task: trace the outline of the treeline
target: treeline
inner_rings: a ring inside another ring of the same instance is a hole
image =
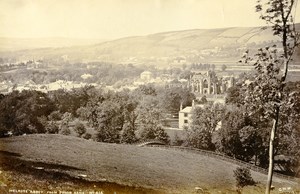
[[[181,88],[161,88],[150,85],[144,85],[133,91],[125,90],[121,92],[117,92],[107,91],[90,86],[70,91],[59,90],[47,93],[31,90],[25,90],[21,92],[15,91],[6,95],[1,95],[0,106],[0,134],[2,137],[9,134],[13,135],[17,135],[37,133],[58,133],[67,135],[74,131],[77,135],[88,139],[92,137],[95,141],[114,143],[133,143],[139,141],[144,141],[150,139],[155,139],[169,143],[169,138],[162,126],[162,122],[166,112],[174,111],[178,111],[182,102],[184,106],[190,105],[195,97],[187,89]]]

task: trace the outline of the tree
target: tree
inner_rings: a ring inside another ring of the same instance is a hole
[[[207,101],[207,98],[204,94],[204,96],[202,96],[199,103],[201,104],[205,104],[209,101]]]
[[[120,105],[118,103],[111,101],[107,100],[102,103],[101,103],[97,113],[97,121],[96,125],[97,133],[97,141],[105,142],[110,143],[119,143],[120,139],[120,131],[122,130],[124,122],[124,118],[121,111]]]
[[[62,134],[67,135],[69,135],[71,132],[69,128],[69,124],[73,119],[73,117],[71,113],[67,112],[65,112],[62,116],[59,127],[59,131],[60,130]]]
[[[266,167],[267,165],[267,146],[264,142],[264,138],[267,136],[258,128],[254,128],[256,127],[249,125],[245,126],[239,130],[239,138],[242,146],[241,146],[243,150],[244,156],[242,159],[245,161],[250,161],[254,156],[254,164],[258,166],[258,161],[261,167]]]
[[[92,95],[91,93],[89,99],[86,104],[86,105],[79,108],[78,108],[76,112],[79,117],[84,120],[88,121],[89,124],[93,127],[97,127],[98,125],[98,114],[101,110],[101,104],[106,100],[104,95],[103,95],[101,91],[93,91]]]
[[[199,107],[195,107],[193,111],[192,118],[192,122],[190,126],[187,130],[187,141],[188,145],[197,148],[209,150],[215,150],[215,146],[212,141],[212,136],[216,129],[218,123],[221,119],[221,116],[223,111],[223,107],[217,104],[215,105],[209,105],[202,108]]]
[[[69,112],[73,114],[71,115],[77,116],[77,109],[86,105],[89,99],[90,98],[94,95],[95,89],[93,86],[86,86],[78,89],[74,89],[71,91],[66,91],[62,89],[50,92],[49,96],[50,96],[52,100],[55,104],[58,109],[61,113]]]
[[[239,135],[239,130],[246,125],[245,123],[245,119],[243,115],[242,111],[236,110],[232,110],[234,111],[230,111],[226,112],[222,121],[222,126],[220,130],[219,129],[217,135],[218,133],[217,149],[225,154],[236,158],[241,159],[245,158],[244,154],[245,155]]]
[[[183,107],[190,106],[195,98],[195,96],[193,93],[192,94],[188,88],[176,87],[173,87],[165,89],[161,91],[160,91],[159,95],[158,95],[160,99],[160,105],[165,111],[172,112],[177,112],[181,109],[180,108],[181,103]]]
[[[241,86],[244,86],[240,83],[238,83],[234,86],[229,88],[226,92],[227,96],[226,94],[225,103],[228,104],[234,104],[238,106],[244,105],[245,91],[245,89]],[[243,80],[248,80],[246,79],[240,79]]]
[[[274,166],[274,142],[279,121],[280,113],[284,99],[283,93],[287,76],[289,64],[296,49],[299,45],[300,34],[296,32],[294,21],[292,14],[293,9],[295,9],[295,0],[258,0],[258,4],[256,6],[256,11],[261,13],[261,19],[272,25],[273,34],[280,37],[283,51],[279,52],[275,45],[271,48],[267,47],[259,50],[255,57],[252,59],[245,55],[245,62],[254,61],[254,65],[256,70],[256,80],[249,85],[247,101],[248,101],[250,105],[255,105],[256,110],[262,111],[265,118],[272,120],[273,123],[270,135],[269,150],[269,162],[268,179],[266,187],[266,194],[269,194],[271,186]],[[252,111],[254,110],[254,106],[252,106]],[[293,104],[289,104],[290,108]]]
[[[147,85],[142,85],[138,87],[140,88],[137,88],[135,92],[139,93],[143,95],[157,96],[155,95],[157,95],[156,90],[153,85],[149,84]]]
[[[134,129],[130,123],[125,123],[127,124],[124,124],[121,136],[121,143],[127,143],[131,144],[136,142],[137,140],[137,138],[135,134],[135,130]]]
[[[291,93],[293,94],[293,98],[289,100],[292,100],[294,104],[293,109],[288,109],[290,110],[290,114],[284,114],[283,118],[284,117],[286,118],[279,128],[280,135],[280,139],[283,139],[279,145],[278,148],[280,152],[281,153],[288,156],[294,156],[289,158],[291,159],[286,163],[287,167],[290,171],[289,173],[294,175],[295,176],[300,177],[300,154],[299,149],[300,151],[300,145],[299,141],[300,137],[300,119],[299,121],[300,115],[300,83],[299,81],[297,82],[289,82],[285,88],[286,92]]]
[[[142,100],[137,108],[137,122],[139,127],[138,131],[142,140],[157,139],[163,141],[167,143],[169,142],[168,137],[161,125],[162,113],[162,111],[159,105],[159,100],[156,98],[152,96],[145,96],[143,100]]]
[[[44,116],[46,117],[55,109],[54,105],[50,99],[48,98],[46,94],[38,91],[33,91],[25,90],[21,92],[15,91],[5,96],[0,102],[0,122],[2,126],[0,130],[4,132],[7,131],[12,131],[14,135],[20,135],[24,133],[45,133],[45,127],[41,121],[43,120],[39,119]]]
[[[52,112],[48,115],[48,119],[51,121],[57,121],[62,119],[62,114],[58,111],[54,111]]]
[[[223,117],[222,122],[222,126],[217,132],[217,143],[216,141],[217,150],[226,154],[244,161],[249,162],[254,157],[255,164],[259,163],[260,166],[265,167],[266,146],[264,143],[264,139],[267,135],[264,133],[265,127],[262,125],[257,125],[257,119],[248,115],[244,108],[234,106],[230,107],[228,106],[226,112]]]

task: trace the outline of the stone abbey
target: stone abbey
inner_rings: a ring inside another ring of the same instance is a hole
[[[234,86],[235,82],[235,80],[233,76],[222,76],[218,77],[214,71],[208,71],[205,73],[196,73],[190,77],[189,83],[189,87],[190,87],[192,92],[197,96],[206,95],[212,95],[225,94],[228,88]]]

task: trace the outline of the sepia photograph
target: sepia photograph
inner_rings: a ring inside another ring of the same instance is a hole
[[[300,3],[296,0],[0,0],[0,194],[300,194]]]

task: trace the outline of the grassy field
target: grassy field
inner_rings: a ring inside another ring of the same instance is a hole
[[[1,166],[0,181],[0,185],[7,185],[2,188],[18,188],[22,189],[32,188],[42,190],[95,190],[99,189],[104,191],[104,194],[117,192],[115,193],[195,193],[195,187],[199,187],[212,193],[235,193],[235,180],[233,176],[233,170],[236,169],[237,165],[217,159],[195,153],[161,148],[147,147],[142,147],[131,145],[108,144],[95,142],[74,137],[59,135],[40,134],[6,138],[0,139],[0,160]],[[266,176],[256,172],[252,172],[253,179],[258,182],[257,186],[249,187],[244,189],[244,193],[263,193]],[[299,183],[288,181],[274,177],[274,183],[275,189],[273,193],[279,193],[278,189],[281,187],[291,187],[294,189],[299,189]]]

